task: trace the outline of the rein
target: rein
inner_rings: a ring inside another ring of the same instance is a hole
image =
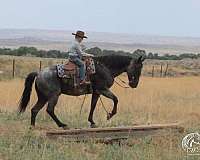
[[[102,100],[100,96],[99,98],[100,100],[103,108],[107,114],[108,116],[109,114],[109,113],[106,109],[105,105],[104,105]]]
[[[124,84],[127,86],[123,86],[115,80],[114,81],[117,85],[121,87],[126,89],[129,88],[131,88],[126,84],[128,83],[118,77],[115,78],[117,78]]]
[[[85,102],[87,94],[86,95],[85,93],[84,98],[81,105],[80,113],[79,113],[81,116],[83,106]]]
[[[129,88],[131,88],[126,84],[128,83],[118,77],[115,78],[117,78],[124,84],[127,86],[122,86],[121,84],[114,80],[115,83],[121,87],[126,89]],[[83,106],[85,102],[87,95],[88,94],[85,94],[81,105],[80,112],[79,114],[81,115]],[[101,103],[104,110],[107,114],[108,116],[109,114],[109,113],[106,108],[100,96],[99,98]]]
[[[81,104],[81,106],[79,114],[81,115],[83,106],[85,102],[87,95],[88,94],[85,94],[83,100]],[[99,98],[100,100],[103,108],[108,115],[109,113],[106,109],[105,105],[104,105],[102,100],[100,96]]]

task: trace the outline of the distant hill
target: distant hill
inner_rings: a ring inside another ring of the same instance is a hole
[[[139,48],[144,49],[148,52],[163,54],[167,53],[169,54],[194,53],[200,53],[200,38],[184,37],[171,37],[163,36],[141,35],[122,34],[114,33],[91,32],[87,32],[88,38],[85,42],[88,48],[97,46],[102,49],[122,50],[132,52]],[[47,50],[50,49],[67,50],[71,42],[73,37],[71,36],[72,31],[57,30],[50,30],[28,29],[0,29],[0,47],[6,47],[15,48],[21,46],[33,46],[38,48]]]

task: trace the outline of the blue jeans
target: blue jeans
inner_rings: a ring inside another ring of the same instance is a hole
[[[84,80],[85,78],[85,64],[79,57],[75,56],[70,56],[70,60],[72,60],[79,68],[79,72],[80,80]]]

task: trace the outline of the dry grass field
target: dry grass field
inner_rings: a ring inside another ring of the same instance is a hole
[[[131,159],[138,160],[156,160],[197,159],[200,157],[193,156],[188,158],[181,148],[181,139],[188,133],[199,131],[200,119],[200,93],[199,76],[192,76],[199,74],[199,60],[191,61],[168,61],[170,74],[165,78],[159,78],[160,63],[164,65],[166,61],[146,61],[144,67],[143,73],[139,85],[136,89],[124,89],[115,84],[111,90],[119,97],[118,113],[109,121],[106,120],[106,114],[100,102],[98,102],[94,116],[97,125],[101,127],[120,126],[127,126],[144,124],[165,123],[180,122],[185,128],[185,133],[178,135],[169,134],[168,136],[159,135],[155,137],[147,136],[148,137],[130,139],[126,141],[126,145],[121,145],[115,144],[111,145],[99,144],[92,142],[94,141],[76,143],[68,142],[63,139],[49,139],[44,137],[44,133],[52,129],[57,129],[56,125],[47,114],[44,107],[39,113],[36,122],[36,127],[33,131],[29,129],[30,123],[30,110],[36,101],[36,96],[34,88],[30,103],[26,112],[22,115],[17,115],[17,104],[22,93],[24,82],[24,78],[30,71],[39,71],[39,61],[42,60],[42,68],[54,64],[59,63],[63,60],[51,59],[44,59],[29,57],[19,57],[1,56],[0,59],[0,160],[36,160],[40,159],[47,160],[62,160],[66,159],[85,160],[89,159],[96,160],[112,159],[119,160],[127,160]],[[62,95],[56,107],[56,113],[61,120],[66,123],[72,128],[87,128],[88,124],[87,119],[90,107],[90,95],[87,96],[86,101],[83,107],[82,114],[80,115],[80,107],[84,96],[76,97]],[[112,108],[112,102],[106,98],[102,97],[104,104],[109,112]],[[12,61],[13,57],[16,61],[16,78],[12,80]],[[151,66],[155,66],[155,77],[151,78]],[[127,81],[127,77],[121,74],[121,78]]]
[[[199,104],[200,106],[200,94],[199,77],[166,78],[154,78],[142,77],[139,84],[138,88],[134,89],[125,89],[121,88],[116,85],[112,88],[113,92],[119,97],[119,114],[115,117],[112,125],[123,125],[139,123],[142,124],[150,123],[154,123],[158,122],[163,123],[179,121],[183,120],[188,116],[195,113],[197,116],[200,111]],[[0,83],[0,107],[2,111],[13,111],[17,109],[17,103],[21,95],[23,87],[23,80],[19,79],[14,79],[16,80],[2,81]],[[63,95],[59,100],[57,107],[58,114],[73,114],[79,113],[80,107],[83,97],[74,97]],[[99,102],[96,113],[96,120],[102,125],[110,125],[110,122],[108,123],[104,120],[106,116]],[[90,103],[90,97],[88,94],[87,100],[85,104],[83,116],[88,112]],[[103,97],[102,97],[106,106],[108,107],[108,111],[112,109],[112,101]],[[30,105],[31,107],[36,101],[36,96],[34,90],[33,93]],[[126,124],[120,121],[122,117],[127,118]],[[71,122],[71,117],[69,119]],[[68,119],[67,117],[64,118]]]
[[[57,129],[56,125],[49,117],[45,111],[45,106],[39,114],[36,121],[37,126],[35,130],[29,130],[30,118],[30,108],[36,101],[35,91],[33,91],[30,104],[26,113],[20,116],[16,114],[17,107],[17,103],[21,95],[23,87],[23,80],[19,79],[0,81],[0,159],[46,159],[50,160],[61,159],[94,159],[98,160],[105,159],[138,159],[163,160],[187,159],[181,147],[181,140],[187,132],[199,131],[200,119],[200,87],[199,85],[200,77],[165,78],[160,78],[142,77],[139,85],[137,89],[123,89],[116,85],[112,89],[119,98],[118,114],[109,121],[106,120],[106,114],[100,102],[98,103],[94,117],[97,124],[102,127],[107,126],[121,126],[157,123],[162,123],[181,122],[186,129],[185,134],[164,136],[138,138],[127,140],[133,145],[122,145],[114,144],[112,145],[98,144],[91,142],[71,143],[59,139],[55,140],[51,140],[43,136],[44,132],[51,129]],[[79,115],[80,107],[83,97],[72,97],[64,95],[60,97],[56,108],[56,112],[61,120],[68,124],[72,128],[88,127],[87,117],[89,112],[90,96],[88,96],[81,115]],[[110,100],[102,97],[104,103],[107,109],[111,110],[112,104]],[[198,159],[199,157],[191,156],[190,159]],[[124,79],[127,77],[120,76]]]

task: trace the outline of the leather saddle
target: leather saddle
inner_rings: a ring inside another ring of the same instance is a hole
[[[79,74],[79,67],[73,62],[68,59],[64,64],[57,65],[58,76],[61,78],[64,78],[64,80],[72,80],[73,82],[73,86],[79,86],[80,79]],[[89,77],[91,76],[89,75],[96,73],[94,61],[92,58],[86,58],[85,60],[84,58],[84,62],[86,67],[86,80],[89,81],[90,81]]]
[[[69,60],[64,64],[64,68],[65,74],[75,75],[77,73],[78,67],[78,66]]]

